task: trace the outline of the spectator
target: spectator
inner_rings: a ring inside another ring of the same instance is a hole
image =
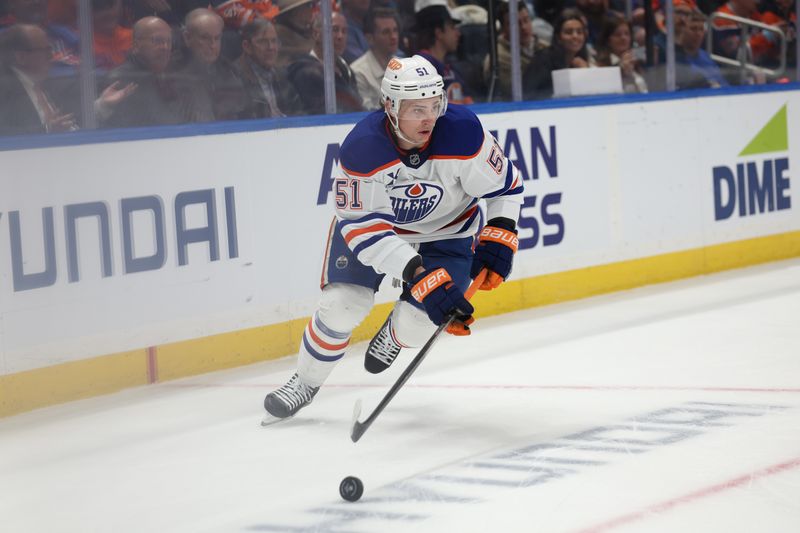
[[[366,37],[364,29],[365,19],[370,8],[370,0],[341,0],[342,13],[347,20],[348,32],[346,48],[343,57],[349,64],[361,56],[368,51],[370,45]]]
[[[762,21],[767,24],[779,26],[787,35],[787,40],[794,41],[796,38],[796,15],[795,0],[767,0],[762,11]]]
[[[222,18],[213,11],[205,8],[197,8],[189,13],[186,17],[183,36],[188,53],[183,65],[178,69],[179,93],[182,100],[182,111],[187,122],[204,122],[218,120],[233,120],[246,116],[246,98],[243,84],[236,75],[230,62],[220,56],[222,35],[224,26]]]
[[[523,94],[525,99],[538,99],[552,97],[553,93],[552,71],[568,68],[589,68],[589,58],[586,46],[586,29],[582,13],[576,9],[569,8],[562,11],[554,26],[554,36],[552,44],[547,48],[536,54],[523,75]]]
[[[696,0],[672,0],[675,30],[677,35],[679,25],[685,23],[690,13],[699,10]],[[662,0],[653,0],[654,19],[658,30],[663,34],[666,32],[666,16]]]
[[[0,135],[16,135],[73,131],[80,128],[74,113],[69,112],[69,102],[60,101],[57,94],[50,91],[47,85],[52,59],[52,49],[44,30],[38,26],[27,24],[16,24],[4,31],[0,36],[0,52],[2,56],[2,65],[0,69]],[[120,89],[117,83],[105,89],[95,103],[98,108],[111,109],[131,94],[135,87],[130,86]]]
[[[78,130],[78,125],[73,114],[62,111],[64,104],[57,101],[57,96],[45,88],[51,63],[52,49],[45,32],[38,26],[27,24],[16,24],[7,29],[2,36],[3,69],[0,80],[0,134],[11,135],[59,132]]]
[[[278,36],[281,43],[281,50],[278,60],[278,66],[285,66],[307,55],[314,46],[314,40],[312,34],[312,24],[314,16],[314,7],[318,5],[317,0],[278,0],[279,13],[274,19]]]
[[[739,24],[735,22],[717,18],[713,24],[715,49],[722,55],[736,59],[741,41]],[[756,64],[763,64],[770,59],[777,57],[778,52],[777,41],[772,41],[767,36],[768,32],[752,29],[749,39],[749,44],[752,57],[749,61]],[[716,12],[753,20],[762,23],[762,18],[758,10],[758,0],[730,0],[718,8]]]
[[[459,21],[452,16],[447,5],[429,5],[416,13],[416,26],[417,38],[420,49],[418,53],[432,64],[443,78],[448,101],[459,104],[473,104],[472,92],[466,87],[462,78],[449,64],[448,55],[457,53],[460,34],[457,24]]]
[[[223,18],[226,28],[238,30],[257,19],[261,18],[271,20],[279,13],[278,5],[273,4],[272,0],[210,0],[213,10]]]
[[[662,64],[666,62],[667,37],[666,32],[666,20],[664,11],[661,5],[661,0],[654,0],[654,14],[658,31],[654,35],[653,43],[657,48],[657,53],[658,63]],[[699,11],[695,0],[670,0],[673,2],[674,28],[674,33],[677,37],[693,11]],[[640,45],[644,46],[644,37],[642,34],[642,41]]]
[[[128,127],[176,124],[184,121],[181,111],[178,92],[174,77],[167,70],[170,63],[172,48],[172,31],[168,24],[158,17],[145,17],[136,22],[133,28],[133,39],[131,51],[126,62],[111,72],[108,79],[123,84],[136,84],[136,89],[130,97],[118,105],[116,109],[102,120],[103,127]]]
[[[797,14],[794,0],[768,0],[763,4],[762,17],[762,21],[767,24],[779,27],[785,34],[787,42],[787,66],[796,65]],[[767,32],[766,37],[775,43],[776,48],[778,43],[776,34]]]
[[[632,26],[623,16],[614,12],[609,12],[605,20],[598,39],[597,54],[597,66],[620,66],[624,93],[648,93],[647,85],[639,69],[639,65],[632,50]]]
[[[77,34],[69,27],[47,22],[48,0],[8,0],[6,5],[8,13],[0,22],[0,29],[15,24],[22,24],[37,25],[45,30],[52,52],[51,71],[50,76],[70,76],[76,73],[75,67],[79,64],[79,44]]]
[[[314,47],[308,54],[289,66],[288,76],[299,96],[304,110],[308,114],[325,114],[324,85],[324,76],[322,60],[323,54],[322,29],[322,17],[319,15],[314,18],[313,25]],[[347,63],[342,56],[345,49],[347,36],[347,21],[341,13],[333,12],[331,21],[333,37],[336,105],[338,113],[362,111],[361,97],[358,92],[355,77]]]
[[[509,2],[502,1],[498,2],[497,17],[501,24],[501,29],[497,41],[497,84],[495,89],[494,100],[511,100],[511,51],[509,17]],[[544,48],[539,42],[533,31],[532,20],[526,4],[522,1],[518,3],[519,10],[518,19],[520,46],[520,58],[521,72],[524,72],[531,61],[536,51]],[[483,63],[484,77],[488,85],[492,76],[490,61],[488,54]]]
[[[364,31],[370,46],[369,50],[351,64],[351,68],[356,78],[358,90],[361,96],[363,107],[368,110],[373,110],[382,108],[381,82],[387,65],[390,59],[396,55],[399,43],[399,18],[397,12],[391,9],[383,8],[376,8],[369,13],[365,21]]]
[[[285,69],[277,66],[278,56],[280,45],[273,22],[258,18],[242,27],[241,32],[243,53],[233,66],[243,83],[250,101],[248,117],[255,118],[281,117],[294,112],[296,107]]]
[[[132,30],[119,25],[122,15],[122,0],[92,0],[91,4],[92,8],[95,68],[103,71],[111,69],[122,64],[125,60],[128,51],[132,45]]]
[[[698,11],[690,13],[687,21],[676,36],[676,85],[678,89],[705,88],[714,88],[723,87],[728,85],[718,66],[701,46],[704,40],[706,28],[706,17]]]

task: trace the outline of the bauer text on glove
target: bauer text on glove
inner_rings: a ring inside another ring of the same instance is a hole
[[[439,325],[447,322],[451,315],[466,323],[474,311],[473,307],[465,297],[463,293],[453,282],[448,272],[443,267],[424,271],[414,277],[411,292],[412,297],[423,305],[428,316],[434,324]]]
[[[495,218],[490,220],[480,233],[478,243],[475,249],[471,271],[471,277],[475,277],[484,268],[488,269],[489,273],[480,288],[482,290],[490,290],[498,287],[510,274],[513,262],[513,258],[518,248],[519,243],[514,221],[506,218]]]

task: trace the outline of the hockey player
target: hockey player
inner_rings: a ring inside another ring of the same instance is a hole
[[[374,296],[385,274],[403,282],[404,289],[392,312],[366,349],[365,368],[372,373],[380,373],[391,365],[403,348],[421,346],[438,326],[455,316],[447,332],[458,335],[468,335],[474,307],[463,296],[470,282],[484,267],[489,271],[481,289],[494,289],[508,277],[517,245],[516,227],[524,188],[518,171],[503,153],[494,137],[484,129],[476,115],[465,107],[447,104],[442,78],[426,59],[417,56],[389,61],[382,82],[383,110],[373,112],[356,124],[340,147],[340,162],[334,183],[336,215],[330,229],[323,268],[322,293],[319,305],[303,334],[296,372],[286,384],[266,396],[264,425],[295,415],[299,409],[309,404],[347,348],[351,333],[373,308]],[[477,203],[485,198],[488,221],[473,251],[474,238],[482,221]]]

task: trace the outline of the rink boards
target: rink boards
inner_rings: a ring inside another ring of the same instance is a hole
[[[252,128],[181,128],[176,137],[87,136],[84,144],[0,151],[0,416],[74,399],[293,354],[318,297],[321,263],[334,200],[330,176],[337,161],[338,145],[353,124],[338,116],[321,124],[272,129],[264,122]],[[520,224],[520,244],[512,279],[499,290],[475,296],[479,317],[800,255],[799,183],[793,169],[800,161],[798,89],[669,99],[568,102],[535,109],[533,105],[481,107],[481,119],[522,172],[526,189]],[[355,340],[367,338],[389,311],[382,303],[355,334]],[[384,286],[377,298],[389,303],[398,292]]]

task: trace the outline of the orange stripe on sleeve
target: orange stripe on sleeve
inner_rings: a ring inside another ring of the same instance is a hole
[[[353,230],[344,235],[345,242],[349,245],[350,242],[355,238],[359,236],[367,233],[371,233],[381,231],[386,231],[393,230],[393,225],[386,223],[381,223],[361,228]]]

